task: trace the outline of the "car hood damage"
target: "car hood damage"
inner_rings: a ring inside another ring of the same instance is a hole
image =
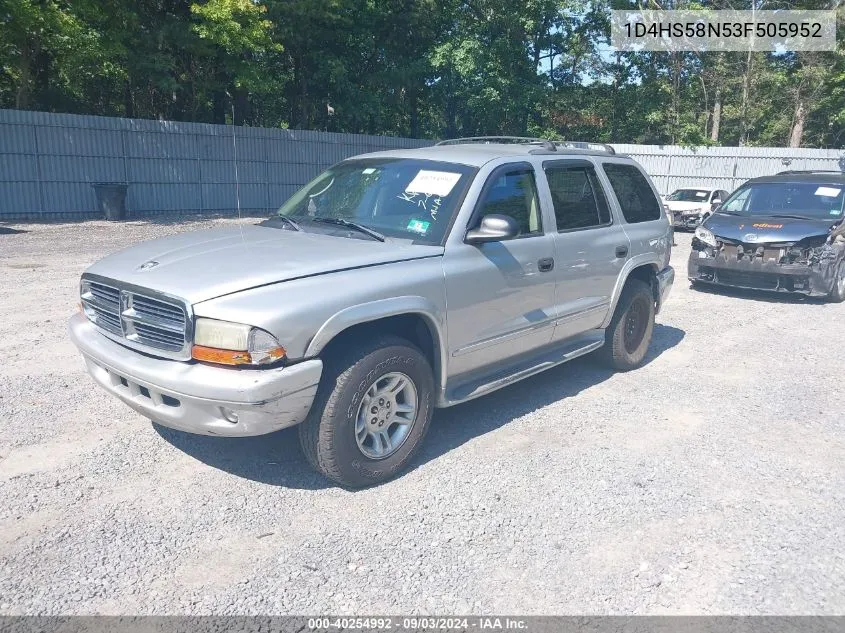
[[[443,247],[417,244],[395,240],[380,241],[343,237],[307,232],[298,232],[252,225],[247,225],[178,234],[141,243],[113,254],[93,265],[85,272],[179,297],[193,304],[213,298],[261,286],[299,278],[369,266],[442,255]]]
[[[664,200],[663,204],[672,212],[677,212],[685,214],[697,214],[708,211],[710,208],[710,204],[705,201],[696,202],[682,201],[674,201]]]
[[[833,219],[805,219],[765,216],[744,216],[730,215],[716,212],[703,225],[717,237],[739,242],[768,243],[793,243],[812,237],[826,238],[830,235],[832,228],[838,225],[839,220]]]
[[[779,278],[778,290],[784,280],[789,279],[788,288],[798,290],[799,278],[807,278],[801,291],[812,296],[824,296],[829,294],[845,270],[845,223],[832,220],[773,217],[754,217],[714,214],[702,226],[712,232],[720,246],[715,249],[695,239],[690,260],[690,279],[707,280],[698,276],[700,266],[713,266],[722,270],[734,270],[752,274],[762,273],[770,275],[770,279]]]

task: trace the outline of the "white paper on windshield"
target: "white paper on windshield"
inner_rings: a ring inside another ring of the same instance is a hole
[[[406,186],[405,191],[409,192],[440,196],[447,196],[451,191],[462,175],[458,173],[424,170],[420,170],[411,182]]]
[[[694,195],[699,198],[703,198],[707,197],[708,193],[707,192],[699,191]]]
[[[815,196],[834,197],[838,196],[841,191],[841,188],[838,188],[821,186],[816,189]]]

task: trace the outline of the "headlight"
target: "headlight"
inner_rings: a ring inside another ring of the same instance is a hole
[[[262,329],[243,324],[197,317],[194,330],[194,344],[192,348],[192,358],[201,361],[229,365],[265,365],[281,359],[285,356],[285,351],[276,338]]]
[[[714,234],[709,230],[700,226],[696,228],[694,235],[702,242],[714,248],[718,247]]]

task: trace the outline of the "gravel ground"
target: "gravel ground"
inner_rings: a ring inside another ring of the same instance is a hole
[[[637,371],[613,375],[586,357],[476,401],[436,413],[431,432],[411,471],[386,485],[354,493],[330,486],[305,465],[292,429],[264,437],[234,440],[192,436],[156,427],[93,385],[66,334],[66,322],[75,309],[78,278],[85,267],[105,254],[142,239],[229,222],[221,220],[20,225],[0,230],[0,609],[3,614],[417,613],[634,614],[844,614],[845,606],[845,422],[842,415],[845,306],[746,294],[691,291],[683,275],[691,237],[681,233],[672,262],[680,274],[657,327],[649,363]]]

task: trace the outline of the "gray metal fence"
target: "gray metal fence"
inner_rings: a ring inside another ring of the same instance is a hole
[[[711,147],[689,148],[668,145],[664,146],[624,144],[613,144],[617,152],[631,155],[642,165],[651,176],[660,193],[667,194],[683,186],[709,186],[731,191],[750,178],[777,173],[786,170],[808,170],[812,169],[845,171],[845,150],[833,150],[794,148],[748,147]]]
[[[128,183],[127,206],[130,216],[178,212],[232,212],[236,206],[236,165],[241,209],[246,212],[265,213],[279,206],[291,194],[326,167],[352,155],[374,151],[430,145],[431,141],[379,136],[99,117],[9,110],[0,110],[0,220],[96,217],[96,202],[92,184],[103,182]]]
[[[265,213],[276,207],[323,168],[349,156],[371,151],[431,145],[433,141],[414,139],[321,132],[113,118],[8,110],[0,110],[0,220],[81,218],[97,216],[93,182],[129,183],[127,202],[130,216],[180,212],[231,212],[236,206],[236,165],[241,207],[246,213]],[[619,145],[616,151],[632,155],[644,165],[663,194],[685,185],[711,185],[731,190],[746,179],[787,169],[845,169],[845,150],[719,147],[692,149],[675,146]]]

